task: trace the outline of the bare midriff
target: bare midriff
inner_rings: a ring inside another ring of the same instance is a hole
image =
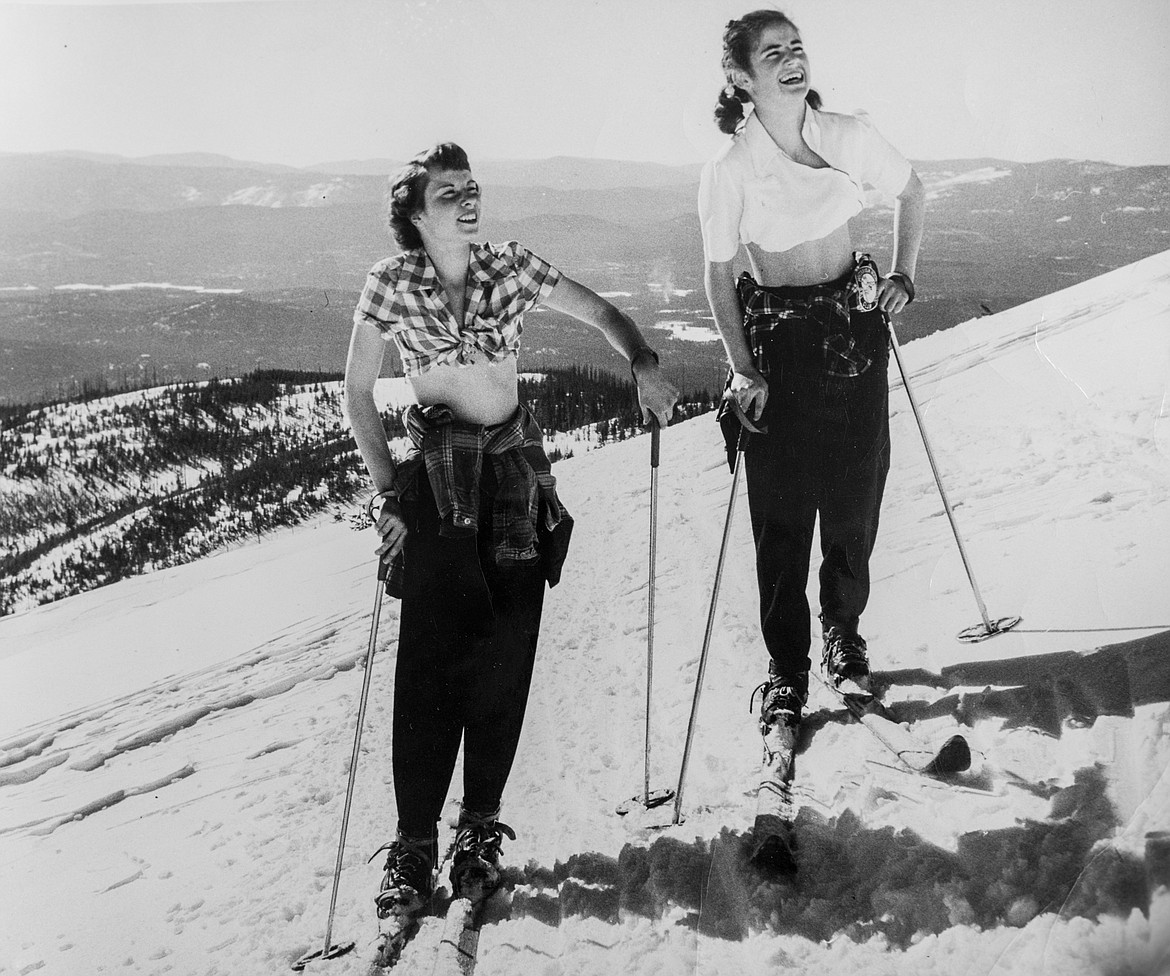
[[[410,377],[411,386],[420,406],[444,404],[450,407],[457,419],[473,424],[492,425],[506,421],[515,413],[518,403],[517,356],[509,355],[495,363],[484,359],[466,365],[437,365],[420,374]]]
[[[766,251],[753,242],[746,245],[753,276],[759,284],[767,287],[800,286],[820,284],[835,280],[847,272],[852,264],[853,244],[848,221],[822,238],[801,243],[785,251]]]

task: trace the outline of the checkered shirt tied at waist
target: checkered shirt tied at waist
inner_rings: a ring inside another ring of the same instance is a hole
[[[370,272],[354,313],[355,322],[368,322],[383,332],[383,338],[395,340],[407,376],[417,375],[437,365],[465,365],[484,360],[496,362],[518,353],[524,313],[545,299],[561,279],[560,271],[513,240],[502,245],[472,244],[468,274],[469,291],[462,324],[456,320],[432,262],[422,247],[379,262]]]
[[[766,377],[770,372],[769,357],[764,349],[770,338],[783,330],[797,328],[801,331],[801,341],[809,343],[808,351],[829,375],[848,378],[860,376],[871,366],[873,360],[862,349],[857,339],[850,311],[852,295],[851,274],[826,284],[787,289],[771,289],[760,285],[746,272],[737,279],[737,290],[743,311],[744,327],[756,367]]]
[[[567,514],[556,495],[556,481],[543,448],[543,431],[528,409],[520,405],[510,419],[498,425],[486,426],[458,421],[446,404],[420,408],[416,403],[405,410],[402,418],[413,447],[396,472],[402,498],[411,499],[419,476],[427,476],[440,518],[440,535],[448,537],[475,536],[485,513],[491,517],[494,560],[498,566],[526,562],[538,558],[538,520],[544,518],[544,529],[553,530]],[[490,513],[481,512],[481,488],[485,463],[492,468]],[[390,567],[389,592],[400,594],[404,560],[400,552]]]

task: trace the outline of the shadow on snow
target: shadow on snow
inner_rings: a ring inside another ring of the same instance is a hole
[[[1135,909],[1147,915],[1153,890],[1170,883],[1170,831],[1148,834],[1144,857],[1114,849],[1108,843],[1119,823],[1108,794],[1106,769],[1096,764],[1078,770],[1071,786],[1031,784],[1032,793],[1050,798],[1050,816],[1001,829],[970,832],[959,837],[955,852],[940,848],[907,829],[870,829],[849,809],[830,820],[805,806],[796,817],[796,874],[769,876],[748,863],[753,834],[725,829],[714,839],[661,836],[647,846],[627,844],[616,857],[596,852],[578,854],[549,868],[534,864],[508,871],[509,917],[532,917],[553,926],[568,916],[588,916],[614,922],[631,915],[657,919],[671,913],[700,934],[736,941],[762,929],[824,941],[843,934],[858,942],[880,934],[893,946],[906,947],[919,937],[962,924],[977,927],[1022,926],[1039,913],[1056,912],[1066,917],[1126,916]],[[938,675],[920,671],[876,673],[879,686],[908,685],[967,689],[931,702],[907,701],[891,707],[903,722],[949,714],[967,724],[999,716],[1007,726],[1032,727],[1057,737],[1065,727],[1089,727],[1102,715],[1133,716],[1135,706],[1170,701],[1170,631],[1082,654],[1072,652],[958,665]]]

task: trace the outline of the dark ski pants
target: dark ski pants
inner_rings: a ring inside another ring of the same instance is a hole
[[[441,538],[435,502],[423,474],[418,499],[404,504],[408,533],[405,551],[405,576],[395,683],[392,758],[399,831],[411,837],[431,837],[448,793],[461,740],[464,745],[464,809],[488,814],[498,809],[519,742],[534,664],[545,582],[539,563],[497,567],[493,562],[490,499],[485,496],[481,509],[485,516],[477,538]]]
[[[887,364],[888,356],[881,314],[854,312],[851,317],[856,340],[873,356],[870,365],[858,376],[837,376],[819,367],[823,325],[787,319],[761,345],[768,367],[769,397],[762,419],[769,432],[749,435],[744,460],[756,557],[762,633],[775,673],[790,674],[808,671],[811,636],[807,588],[816,517],[820,517],[819,609],[825,625],[836,625],[855,633],[870,594],[869,562],[876,540],[880,508],[890,461]]]

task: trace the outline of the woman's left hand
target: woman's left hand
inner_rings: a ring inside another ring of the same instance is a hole
[[[667,378],[657,363],[648,358],[645,365],[639,367],[636,373],[636,383],[643,422],[649,424],[652,416],[663,429],[667,426],[672,416],[679,397],[679,392]]]
[[[390,564],[402,550],[408,533],[400,502],[394,497],[386,497],[375,521],[375,528],[383,540],[375,552],[381,561]]]
[[[878,293],[878,307],[888,314],[897,314],[903,310],[910,300],[909,293],[901,281],[896,278],[880,278]]]

